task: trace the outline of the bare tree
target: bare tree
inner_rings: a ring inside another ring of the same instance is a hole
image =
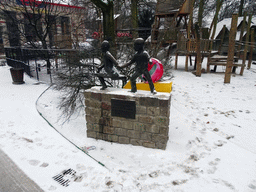
[[[202,27],[203,15],[204,8],[205,0],[200,0],[199,6],[198,17],[198,23],[199,27]]]
[[[38,48],[38,42],[40,42],[43,49],[47,50],[50,47],[54,45],[54,40],[56,44],[55,36],[57,33],[57,21],[61,24],[62,29],[61,33],[62,37],[67,37],[65,38],[61,38],[62,44],[67,44],[67,42],[72,45],[71,40],[70,21],[69,17],[72,13],[74,11],[67,6],[63,5],[61,1],[51,0],[43,0],[39,1],[31,0],[4,0],[0,2],[0,10],[5,18],[7,26],[7,32],[9,33],[9,40],[15,43],[10,42],[11,45],[21,46],[21,41],[28,43],[34,48]],[[50,73],[50,69],[51,65],[50,60],[50,54],[48,51],[44,51],[44,57],[47,63],[47,72]],[[14,34],[10,34],[11,32]],[[66,42],[62,41],[66,40]]]
[[[240,0],[240,4],[239,9],[238,16],[243,16],[243,9],[245,0]]]
[[[103,27],[104,39],[107,40],[113,45],[115,44],[115,31],[114,14],[114,2],[111,0],[107,0],[107,2],[103,2],[102,0],[91,0],[97,7],[101,9],[103,16]]]

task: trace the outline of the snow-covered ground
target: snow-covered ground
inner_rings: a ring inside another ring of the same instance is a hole
[[[13,85],[8,66],[0,67],[0,139],[0,146],[14,161],[17,165],[45,191],[67,192],[102,191],[120,191],[135,192],[139,191],[194,192],[202,191],[213,192],[219,191],[224,192],[234,191],[249,192],[256,192],[256,65],[252,65],[252,69],[245,71],[243,76],[237,75],[232,75],[231,84],[224,84],[224,73],[203,73],[201,77],[196,77],[190,72],[184,72],[184,57],[179,57],[178,70],[173,70],[173,86],[171,106],[169,139],[166,150],[151,149],[129,145],[124,145],[86,138],[86,122],[83,111],[74,115],[69,121],[63,124],[63,119],[60,119],[61,111],[57,108],[60,97],[63,93],[55,91],[46,84],[39,83],[25,75],[25,85]],[[82,176],[76,181],[72,181],[68,187],[64,187],[51,178],[69,168],[77,171],[76,176]],[[88,155],[78,148],[89,148]],[[219,72],[225,71],[223,67],[218,67]],[[48,123],[39,115],[38,110]]]

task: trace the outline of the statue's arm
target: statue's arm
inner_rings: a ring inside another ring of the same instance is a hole
[[[144,51],[144,52],[147,56],[148,58],[148,62],[151,66],[152,65],[152,61],[150,57],[150,56],[147,51]]]
[[[113,56],[108,50],[106,53],[106,55],[113,63],[117,68],[118,66],[118,64],[116,60]]]
[[[135,58],[133,57],[129,62],[119,67],[124,68],[134,63],[135,63]]]

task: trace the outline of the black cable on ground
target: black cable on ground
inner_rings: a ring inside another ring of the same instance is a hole
[[[37,106],[38,106],[38,102],[42,95],[52,87],[52,85],[50,85],[38,98],[36,101],[36,108],[39,114],[52,128],[56,131],[64,138],[68,141],[78,149],[82,151],[85,154],[95,161],[102,166],[107,169],[111,172],[111,170],[104,165],[104,164],[97,160],[93,157],[87,153],[82,149],[76,145],[76,144],[71,141],[56,129],[42,114],[38,109]]]

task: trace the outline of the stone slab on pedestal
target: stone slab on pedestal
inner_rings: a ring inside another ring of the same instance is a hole
[[[160,149],[165,149],[168,140],[170,111],[171,97],[170,93],[158,93],[153,95],[148,91],[139,91],[136,93],[132,93],[125,89],[119,89],[109,88],[105,90],[100,90],[100,87],[94,87],[84,91],[86,109],[87,133],[87,137],[123,144],[130,144],[134,145]]]

